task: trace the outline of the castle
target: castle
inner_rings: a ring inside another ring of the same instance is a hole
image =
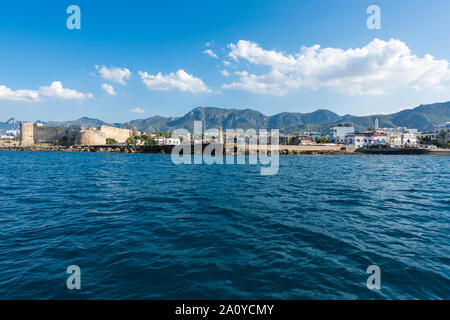
[[[117,142],[121,143],[125,143],[127,139],[131,137],[134,132],[131,130],[112,127],[103,125],[96,128],[88,128],[80,126],[65,127],[49,126],[44,126],[39,123],[35,124],[31,123],[21,123],[20,146],[30,146],[38,144],[69,145],[107,145],[107,139],[112,139]]]

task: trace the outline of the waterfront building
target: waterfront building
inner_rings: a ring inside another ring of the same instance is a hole
[[[10,137],[16,138],[20,136],[20,130],[7,130],[6,133],[7,136],[12,136]]]
[[[418,129],[403,127],[397,127],[395,128],[380,128],[378,131],[389,133],[408,133],[406,132],[412,133],[417,135],[419,134]]]
[[[165,142],[166,145],[179,145],[181,144],[181,140],[178,138],[167,138]]]
[[[313,139],[320,138],[323,136],[319,133],[321,132],[301,132],[299,135],[299,137],[309,137]]]
[[[179,138],[175,138],[171,137],[171,138],[158,137],[153,140],[155,141],[157,145],[179,145],[181,144],[181,140]]]
[[[402,145],[405,147],[415,146],[418,144],[417,135],[409,132],[405,132],[407,133],[402,133],[401,138],[402,136]]]
[[[445,142],[449,142],[450,140],[450,122],[446,122],[446,123],[440,125],[436,127],[435,127],[434,131],[435,135],[435,139],[441,140],[441,141]]]
[[[355,129],[353,125],[346,123],[341,123],[341,124],[331,127],[330,131],[329,140],[330,142],[339,143],[345,143],[345,136],[355,134]]]

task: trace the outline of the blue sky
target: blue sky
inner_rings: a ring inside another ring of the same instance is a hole
[[[390,113],[421,104],[450,100],[450,75],[448,63],[450,59],[450,2],[446,0],[424,1],[413,0],[403,1],[324,1],[277,0],[177,1],[20,1],[0,3],[0,122],[12,117],[23,120],[70,120],[86,116],[113,122],[119,122],[156,115],[180,116],[198,106],[215,106],[229,108],[252,108],[269,115],[283,111],[309,112],[325,107],[340,114],[357,114]],[[366,25],[368,5],[377,4],[381,10],[381,30],[369,30]],[[67,6],[77,4],[81,10],[81,30],[67,30]]]

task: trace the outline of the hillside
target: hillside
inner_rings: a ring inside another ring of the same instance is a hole
[[[237,128],[246,129],[251,128],[260,129],[264,128],[271,129],[278,129],[285,133],[294,133],[305,130],[320,131],[327,134],[331,126],[345,121],[353,124],[359,130],[373,127],[375,118],[378,118],[380,127],[404,127],[415,128],[421,131],[431,130],[434,126],[450,120],[450,102],[445,102],[419,106],[413,109],[409,109],[387,115],[374,115],[361,117],[349,115],[341,116],[329,110],[320,109],[311,113],[296,113],[284,112],[271,116],[267,116],[257,111],[250,109],[226,109],[214,107],[198,107],[181,117],[170,117],[155,116],[145,119],[140,119],[122,123],[109,124],[101,120],[84,117],[74,121],[52,122],[37,121],[50,126],[79,126],[96,127],[100,125],[110,125],[123,128],[128,126],[144,132],[169,131],[179,128],[184,128],[192,131],[194,121],[202,121],[204,128],[214,128],[233,129]],[[20,121],[13,118],[5,122],[0,122],[0,132],[19,128]]]

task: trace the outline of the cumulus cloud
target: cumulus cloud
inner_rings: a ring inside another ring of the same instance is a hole
[[[223,70],[222,69],[221,74],[227,77],[229,76],[229,72],[227,70]]]
[[[203,52],[211,57],[218,59],[218,56],[210,49],[208,49]]]
[[[145,110],[138,107],[137,108],[131,109],[130,112],[137,113],[143,113],[147,112]]]
[[[110,95],[117,95],[113,86],[105,83],[101,85],[102,89]]]
[[[129,69],[125,68],[120,68],[114,67],[108,68],[105,66],[101,66],[96,65],[95,67],[98,71],[103,79],[110,81],[115,82],[122,84],[126,84],[125,80],[129,80],[131,76],[131,73]]]
[[[35,90],[31,90],[21,89],[15,91],[3,85],[0,85],[0,100],[20,101],[23,102],[36,102],[40,101],[39,92]]]
[[[146,72],[139,71],[139,74],[143,82],[149,90],[154,90],[165,91],[173,89],[177,89],[184,92],[199,93],[207,93],[211,92],[211,91],[200,78],[197,78],[185,72],[184,70],[180,69],[175,73],[171,73],[167,75],[163,75],[161,72],[156,75],[150,75]]]
[[[243,59],[253,65],[260,65],[269,67],[269,72],[262,74],[252,74],[247,71],[237,72],[238,81],[223,85],[223,88],[244,90],[257,93],[266,93],[278,95],[282,95],[291,90],[302,88],[318,89],[324,87],[331,89],[338,92],[352,95],[379,94],[401,87],[409,87],[417,89],[426,88],[444,88],[450,86],[450,76],[449,63],[445,60],[438,60],[428,54],[421,58],[412,54],[406,44],[398,40],[392,39],[388,41],[375,39],[367,45],[361,48],[343,50],[338,48],[321,48],[318,44],[311,47],[303,47],[300,52],[292,55],[272,50],[264,50],[255,42],[241,40],[228,46],[230,50],[229,57],[237,62]]]
[[[61,81],[55,81],[49,86],[41,86],[39,91],[41,95],[52,98],[67,99],[82,100],[92,98],[94,96],[90,93],[82,93],[71,89],[63,88]]]
[[[25,102],[37,102],[41,101],[41,97],[65,99],[83,100],[86,99],[93,98],[93,95],[90,93],[82,93],[71,89],[63,88],[61,81],[55,81],[49,86],[41,86],[39,90],[33,90],[21,89],[15,91],[3,85],[0,85],[0,100],[5,100]]]

